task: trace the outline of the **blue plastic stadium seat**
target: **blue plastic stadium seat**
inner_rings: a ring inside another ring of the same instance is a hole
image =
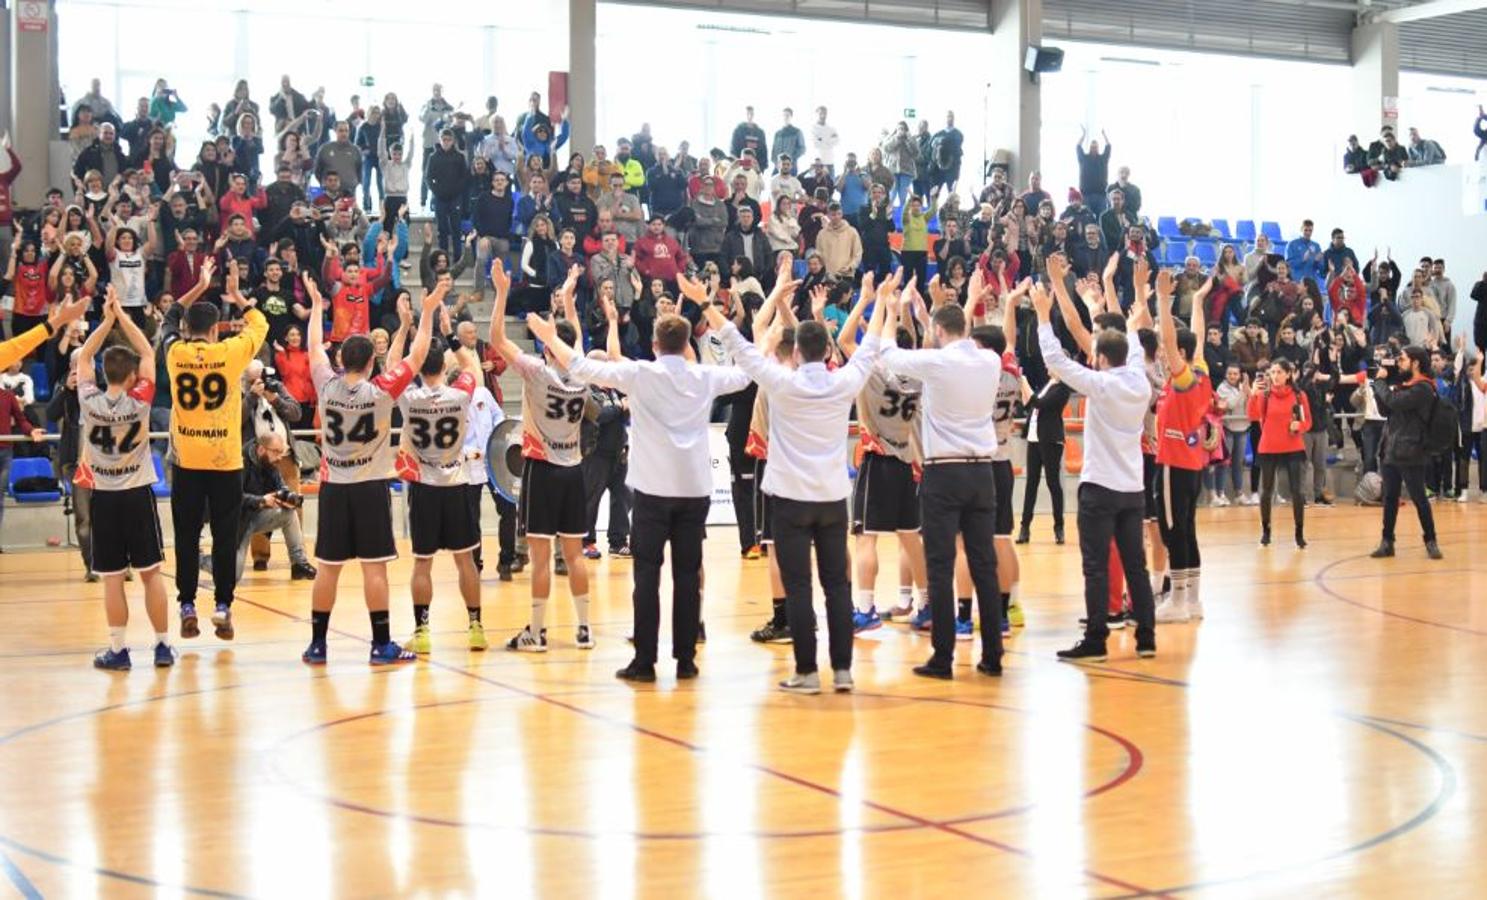
[[[797,280],[804,279],[808,273],[808,269],[807,262],[803,259],[795,259],[792,266],[792,271],[793,277]]]
[[[62,495],[60,491],[21,492],[16,489],[17,483],[24,479],[38,477],[50,478],[54,476],[50,460],[42,457],[28,457],[14,459],[11,466],[8,488],[10,495],[19,503],[46,503],[59,501]]]
[[[1204,267],[1211,267],[1217,263],[1218,257],[1217,242],[1200,242],[1195,244],[1193,253]]]
[[[1157,231],[1158,235],[1164,238],[1183,238],[1177,219],[1170,216],[1158,217],[1157,224]]]
[[[35,396],[38,401],[50,400],[50,384],[45,363],[41,362],[33,362],[27,370],[33,382]]]
[[[1188,253],[1188,248],[1185,242],[1170,241],[1165,244],[1160,262],[1163,266],[1184,266]]]
[[[1230,230],[1230,225],[1227,219],[1221,219],[1215,218],[1210,223],[1212,227],[1214,236],[1226,241],[1232,239],[1232,234]]]
[[[171,490],[165,476],[163,461],[160,455],[152,452],[151,456],[156,476],[156,481],[151,487],[153,495],[158,498],[170,498]]]
[[[1279,224],[1273,221],[1267,221],[1262,223],[1261,228],[1261,233],[1265,234],[1271,241],[1275,245],[1281,245],[1284,241]]]
[[[1255,223],[1251,220],[1240,220],[1236,223],[1235,236],[1238,240],[1252,243],[1255,241],[1257,234]]]

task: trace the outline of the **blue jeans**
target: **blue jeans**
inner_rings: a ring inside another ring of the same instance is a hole
[[[895,175],[895,183],[892,194],[894,205],[901,206],[906,205],[914,181],[913,177],[907,174],[900,173]]]
[[[371,212],[371,173],[376,172],[376,185],[379,198],[385,198],[382,175],[379,159],[374,155],[367,155],[363,154],[361,171],[362,203],[364,211]]]
[[[451,264],[459,259],[462,246],[460,220],[461,222],[461,201],[458,197],[447,200],[435,196],[432,201],[439,248],[444,250],[449,254]]]
[[[1230,499],[1237,500],[1244,493],[1243,489],[1245,468],[1245,449],[1248,431],[1234,431],[1226,429],[1224,435],[1229,458],[1217,472],[1215,491],[1221,491],[1224,486],[1223,473],[1227,470],[1231,496]]]

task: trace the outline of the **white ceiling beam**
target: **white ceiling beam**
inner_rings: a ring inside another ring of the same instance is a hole
[[[1398,24],[1431,19],[1478,10],[1487,9],[1487,0],[1429,0],[1425,2],[1374,12],[1368,16],[1372,22]]]

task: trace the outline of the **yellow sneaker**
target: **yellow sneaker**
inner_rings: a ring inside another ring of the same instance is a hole
[[[1008,619],[1011,626],[1016,627],[1025,627],[1025,618],[1023,610],[1020,604],[1013,603],[1009,606],[1008,613]]]
[[[405,648],[416,654],[421,655],[428,655],[431,651],[431,636],[429,627],[425,625],[420,625],[415,628],[414,633],[407,643]]]
[[[481,622],[472,620],[469,624],[468,637],[469,635],[469,648],[473,651],[483,651],[487,649],[489,645]]]

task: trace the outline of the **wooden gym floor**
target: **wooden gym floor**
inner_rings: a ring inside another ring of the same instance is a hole
[[[918,681],[908,669],[926,656],[928,639],[889,625],[856,641],[856,695],[796,698],[773,689],[789,669],[790,647],[752,645],[746,634],[769,613],[764,563],[741,563],[731,529],[713,528],[708,550],[702,679],[679,686],[666,665],[657,685],[634,688],[611,678],[629,656],[629,562],[601,562],[593,595],[598,649],[574,650],[565,585],[555,597],[548,655],[467,652],[452,565],[438,562],[434,655],[412,667],[371,671],[364,659],[368,625],[353,572],[344,585],[327,669],[302,667],[309,586],[288,581],[282,545],[270,572],[247,575],[236,608],[238,639],[229,645],[207,635],[187,643],[173,671],[94,672],[89,658],[105,638],[99,587],[84,585],[74,553],[44,552],[0,556],[0,698],[0,896],[176,896],[883,896],[1307,896],[1483,897],[1487,884],[1487,604],[1479,595],[1487,565],[1475,549],[1487,534],[1482,506],[1436,505],[1446,561],[1426,561],[1410,508],[1401,511],[1401,556],[1381,564],[1366,557],[1377,537],[1378,509],[1309,510],[1311,548],[1257,548],[1254,509],[1203,510],[1206,622],[1159,628],[1159,657],[1138,662],[1128,631],[1113,637],[1107,665],[1057,664],[1052,652],[1071,643],[1081,605],[1077,546],[1053,547],[1045,518],[1022,554],[1028,626],[1013,637],[1002,681],[976,676],[963,643],[954,683]],[[526,578],[484,584],[487,628],[495,645],[527,619]],[[394,567],[394,634],[408,633],[407,557]],[[137,601],[129,634],[139,662],[149,631]],[[888,550],[879,587],[889,593],[894,552]],[[1277,534],[1288,534],[1289,509],[1278,507]]]

